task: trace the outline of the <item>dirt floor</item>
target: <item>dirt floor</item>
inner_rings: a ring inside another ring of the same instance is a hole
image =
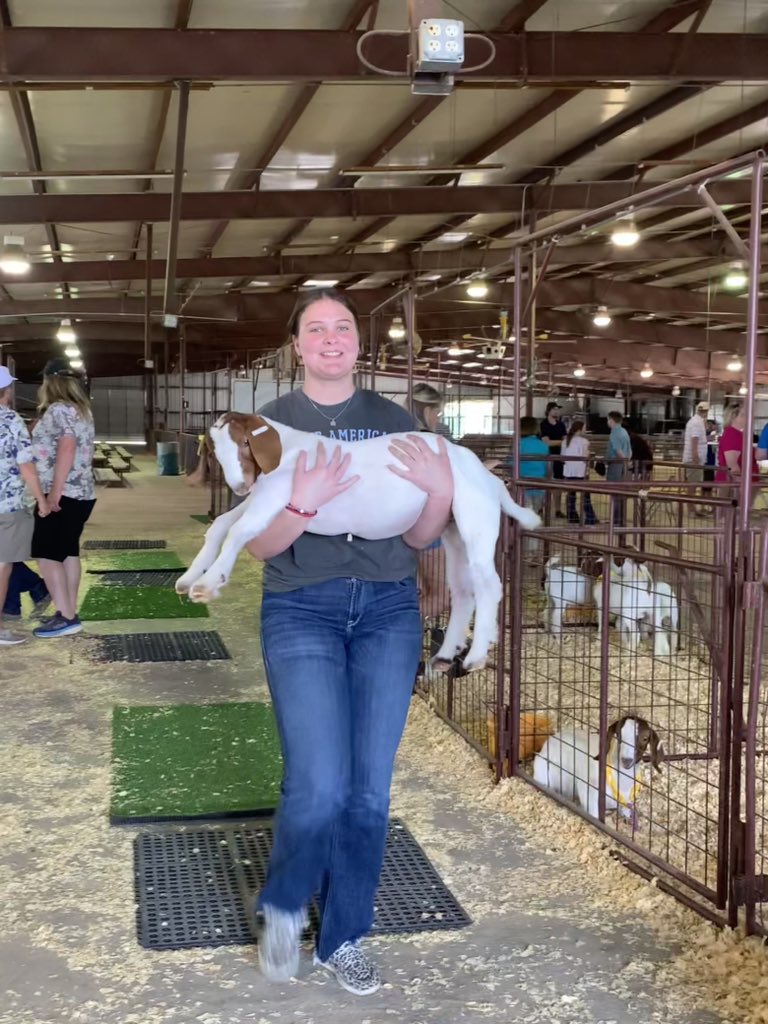
[[[210,628],[219,629],[234,658],[228,663],[95,666],[88,660],[88,635],[6,649],[0,653],[0,836],[0,892],[5,920],[0,942],[0,1024],[52,1024],[67,1020],[97,1024],[229,1024],[235,1022],[325,1024],[376,1024],[396,1018],[402,1024],[457,1024],[461,1022],[579,1024],[765,1022],[768,961],[759,945],[720,933],[609,859],[608,842],[583,823],[519,781],[493,786],[485,764],[417,698],[397,765],[392,811],[403,818],[475,922],[467,930],[370,941],[387,983],[379,994],[363,1000],[346,995],[306,957],[300,980],[274,987],[260,979],[252,946],[162,953],[144,951],[136,941],[131,845],[137,829],[109,827],[110,719],[113,705],[265,699],[266,691],[256,629],[260,593],[258,568],[243,555],[230,588],[211,609]],[[88,538],[161,537],[186,561],[194,554],[205,528],[189,516],[207,509],[206,493],[188,489],[180,478],[159,478],[146,458],[125,489],[101,490]],[[210,627],[199,620],[143,621],[90,623],[86,633]]]

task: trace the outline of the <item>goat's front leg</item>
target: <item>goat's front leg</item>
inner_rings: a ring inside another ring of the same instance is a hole
[[[253,515],[254,509],[250,509],[252,514],[243,516],[236,521],[227,534],[218,556],[210,567],[191,587],[189,593],[190,600],[196,603],[206,603],[219,597],[221,588],[227,584],[239,553],[246,544],[264,531],[277,513],[261,513],[257,516]]]
[[[212,564],[229,530],[239,519],[243,514],[249,502],[246,501],[216,518],[206,531],[203,545],[190,566],[182,576],[176,581],[175,588],[178,594],[187,594],[192,586]]]
[[[431,661],[436,670],[450,667],[455,656],[464,649],[468,630],[474,609],[474,594],[464,545],[455,524],[449,524],[442,536],[446,559],[446,576],[450,594],[451,605],[449,618],[442,645]]]

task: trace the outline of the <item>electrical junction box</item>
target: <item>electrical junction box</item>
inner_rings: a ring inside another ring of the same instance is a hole
[[[464,61],[464,26],[462,20],[433,18],[420,20],[417,36],[417,55],[414,64],[414,72],[452,72],[460,68]]]
[[[178,325],[178,316],[171,314],[165,314],[163,318],[163,326],[166,328],[176,328]]]

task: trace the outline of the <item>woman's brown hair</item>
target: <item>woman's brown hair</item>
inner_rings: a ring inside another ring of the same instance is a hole
[[[572,423],[566,437],[566,444],[570,444],[575,434],[584,429],[584,421],[576,419]]]
[[[348,293],[331,287],[314,289],[301,293],[298,298],[288,321],[288,331],[291,340],[298,336],[302,316],[309,306],[322,299],[327,299],[337,302],[346,308],[354,321],[359,336],[361,327],[359,315],[355,306]]]

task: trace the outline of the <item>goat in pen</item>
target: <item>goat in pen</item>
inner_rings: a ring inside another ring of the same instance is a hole
[[[227,583],[242,546],[260,534],[290,501],[295,467],[302,452],[310,460],[318,449],[318,437],[262,417],[227,413],[209,429],[214,450],[229,485],[237,495],[249,495],[241,505],[218,517],[207,531],[204,545],[185,574],[176,582],[176,590],[196,602],[207,602],[219,596],[220,588]],[[482,669],[497,632],[497,611],[503,589],[494,564],[501,510],[530,530],[542,524],[538,514],[515,503],[501,480],[490,473],[470,449],[446,442],[454,483],[452,519],[442,536],[446,554],[446,572],[451,599],[451,611],[444,641],[433,662],[437,666],[448,664],[463,649],[473,613],[475,617],[472,643],[462,665],[468,670]],[[331,442],[349,462],[348,471],[359,478],[353,485],[307,519],[307,531],[328,536],[347,534],[372,541],[404,534],[418,519],[428,495],[409,481],[388,471],[390,443],[409,436],[402,432],[354,442]],[[438,437],[424,432],[419,436],[436,449]]]

